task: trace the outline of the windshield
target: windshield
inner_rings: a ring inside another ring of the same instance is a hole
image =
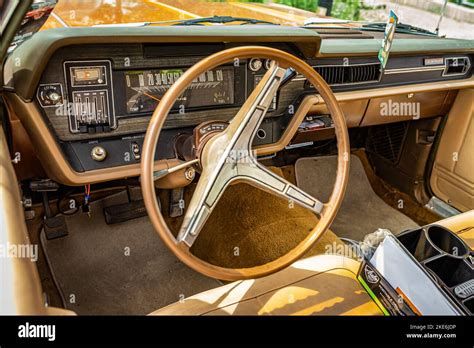
[[[371,31],[383,31],[390,11],[394,11],[400,20],[397,33],[417,35],[437,35],[458,38],[473,39],[474,27],[474,18],[470,7],[474,7],[474,0],[457,1],[462,5],[458,5],[442,0],[431,1],[399,0],[278,0],[242,1],[174,0],[35,0],[36,8],[42,3],[57,2],[51,16],[37,29],[44,30],[63,27],[118,25],[239,25],[272,24],[290,26],[303,26],[317,28],[328,28],[361,29]],[[416,30],[421,27],[425,30]]]

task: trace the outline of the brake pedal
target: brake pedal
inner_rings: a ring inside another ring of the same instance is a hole
[[[48,192],[53,192],[59,190],[59,185],[53,181],[48,179],[37,181],[32,181],[30,184],[30,189],[35,192],[40,192],[42,196],[42,200],[44,211],[44,222],[43,226],[46,238],[49,240],[66,236],[68,235],[68,230],[65,217],[61,215],[53,216],[50,207],[49,203]]]
[[[45,217],[43,226],[46,237],[49,240],[58,238],[63,237],[68,235],[68,229],[66,223],[65,216],[60,215],[53,217]]]

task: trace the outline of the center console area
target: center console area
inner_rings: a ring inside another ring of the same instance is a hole
[[[419,263],[445,295],[455,303],[462,313],[470,315],[474,315],[474,252],[458,235],[451,230],[439,224],[433,224],[424,227],[403,232],[397,236],[398,239],[405,248],[407,252],[413,256]]]

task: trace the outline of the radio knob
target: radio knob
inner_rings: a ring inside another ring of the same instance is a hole
[[[106,158],[107,154],[106,150],[101,146],[96,146],[92,149],[91,154],[92,159],[99,162],[104,160]]]

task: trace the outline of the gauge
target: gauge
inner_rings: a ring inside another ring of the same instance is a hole
[[[168,89],[179,79],[184,72],[182,68],[169,69],[129,71],[125,72],[126,100],[126,109],[128,114],[148,112],[152,112]],[[223,66],[203,73],[194,79],[177,100],[173,109],[193,107],[202,107],[222,105],[230,105],[234,103],[234,68],[230,66]]]
[[[252,71],[256,72],[260,70],[262,68],[263,64],[261,60],[262,59],[256,58],[252,58],[249,63],[249,69]]]

